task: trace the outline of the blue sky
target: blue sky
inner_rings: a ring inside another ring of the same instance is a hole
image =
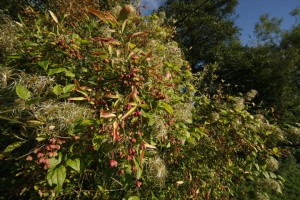
[[[239,0],[239,4],[236,10],[236,14],[240,16],[236,19],[236,25],[242,29],[241,34],[241,41],[245,44],[251,44],[252,40],[249,36],[253,36],[254,26],[259,20],[259,15],[267,13],[272,17],[283,18],[282,29],[288,29],[294,24],[295,20],[292,16],[291,18],[289,14],[295,7],[300,6],[300,0]],[[156,9],[167,0],[142,0],[142,5],[147,5],[147,9],[141,9],[144,15],[151,14],[152,10]]]
[[[241,40],[244,44],[251,43],[251,39],[249,39],[249,35],[253,36],[254,28],[255,24],[259,21],[259,15],[267,13],[272,17],[282,18],[283,20],[281,28],[288,29],[292,27],[295,22],[295,18],[290,16],[289,13],[295,8],[300,5],[300,0],[239,0],[239,4],[236,10],[236,12],[239,16],[236,21],[236,25],[242,29],[241,34]]]

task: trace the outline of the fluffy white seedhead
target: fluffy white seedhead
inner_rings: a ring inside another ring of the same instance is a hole
[[[210,115],[210,122],[213,123],[218,121],[220,117],[219,113],[215,112],[212,112]]]
[[[86,107],[80,106],[76,104],[72,103],[64,102],[60,103],[49,101],[39,104],[35,109],[35,111],[33,111],[33,115],[40,121],[45,122],[45,124],[49,127],[54,127],[53,131],[59,132],[63,132],[70,128],[73,126],[75,121],[77,120],[84,119],[88,119],[92,117],[92,110]]]
[[[278,170],[279,166],[279,164],[277,160],[273,157],[269,157],[266,161],[267,166],[268,170],[273,171],[273,172]]]
[[[234,109],[241,110],[243,110],[245,106],[245,100],[244,99],[240,97],[237,97],[233,99],[234,105],[233,104],[234,108]]]
[[[167,134],[168,132],[167,128],[165,124],[166,123],[164,119],[160,116],[154,116],[154,122],[155,120],[153,127],[153,133],[156,139],[160,139],[164,138]]]
[[[245,98],[246,98],[247,101],[251,101],[258,95],[258,91],[253,89],[251,90],[247,93]]]
[[[155,157],[155,158],[150,160],[147,165],[148,167],[148,171],[150,175],[152,181],[160,186],[162,186],[164,183],[167,176],[167,171],[165,163],[160,157]]]
[[[192,113],[193,107],[192,103],[178,103],[173,106],[174,114],[174,119],[177,121],[187,123],[191,123],[192,121]]]

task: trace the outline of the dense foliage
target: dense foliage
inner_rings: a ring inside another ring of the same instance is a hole
[[[254,87],[254,83],[248,85],[232,81],[233,84],[239,83],[242,90],[230,87],[230,67],[240,65],[244,57],[255,55],[249,67],[259,67],[265,60],[256,58],[265,54],[265,58],[277,64],[287,63],[295,68],[296,58],[291,60],[290,50],[281,61],[277,54],[270,54],[268,47],[254,48],[247,52],[235,41],[235,30],[229,16],[237,1],[190,1],[195,4],[187,5],[204,15],[197,23],[203,23],[211,32],[220,31],[221,34],[212,35],[213,39],[201,48],[200,43],[192,43],[194,49],[191,54],[188,49],[192,49],[181,39],[181,34],[189,33],[194,26],[188,24],[188,29],[184,28],[184,20],[195,16],[185,16],[179,22],[178,1],[168,1],[166,15],[162,12],[143,19],[132,5],[121,6],[104,4],[109,11],[101,8],[101,1],[61,1],[52,4],[35,4],[21,12],[26,14],[16,23],[5,13],[1,13],[1,29],[7,32],[0,37],[1,45],[5,48],[0,52],[0,199],[268,199],[276,195],[280,199],[285,187],[283,180],[289,176],[282,172],[278,160],[288,157],[291,152],[287,144],[298,144],[300,140],[300,130],[297,125],[297,118],[294,123],[285,123],[276,119],[277,109],[281,108],[277,103],[274,111],[260,102],[263,100],[272,103],[288,94],[283,87],[290,87],[289,84],[282,86],[282,93],[277,93],[270,86],[262,91],[275,92],[278,96],[263,96],[260,94],[262,87]],[[283,43],[296,54],[296,29],[287,34]],[[258,77],[267,80],[264,82],[268,86],[268,82],[276,74],[283,81],[285,75],[275,70],[268,77],[262,72]],[[191,74],[198,61],[207,62],[200,72]],[[198,34],[204,42],[210,33]],[[74,9],[66,5],[81,4]],[[297,168],[295,160],[287,161]],[[292,179],[286,187],[290,187],[295,182]],[[225,25],[229,32],[222,32]],[[250,81],[256,81],[253,73]],[[220,20],[219,26],[212,26]],[[169,26],[175,21],[176,27]],[[120,5],[126,4],[127,1],[120,2]],[[236,76],[240,75],[231,68]],[[187,35],[187,39],[196,35]],[[70,12],[67,16],[62,13]]]

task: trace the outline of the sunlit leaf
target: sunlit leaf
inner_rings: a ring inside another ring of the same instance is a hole
[[[38,62],[38,65],[42,67],[45,71],[47,70],[50,63],[49,61],[42,61]]]
[[[100,115],[101,118],[113,118],[117,116],[113,113],[108,112],[104,110],[101,110]]]
[[[11,152],[15,149],[21,146],[24,142],[25,141],[19,141],[17,142],[16,142],[7,146],[3,151],[2,154],[6,154]]]
[[[53,93],[58,96],[62,93],[62,89],[60,85],[56,85],[52,90]]]
[[[72,100],[77,101],[86,100],[86,98],[84,97],[70,97],[72,98],[68,98],[68,100]]]
[[[133,159],[136,167],[137,172],[136,170],[136,178],[139,179],[140,179],[143,172],[143,171],[139,165],[139,164],[135,158]]]
[[[120,119],[121,120],[125,119],[127,117],[134,112],[137,108],[136,106],[134,107],[133,107],[123,115]]]
[[[139,200],[141,199],[137,196],[132,196],[127,199],[129,200]]]
[[[55,14],[50,10],[48,10],[53,20],[57,23],[58,23],[58,20]]]
[[[129,40],[130,39],[141,36],[147,34],[147,32],[137,32],[132,34],[129,36]]]
[[[63,93],[67,93],[71,92],[75,89],[76,85],[74,84],[68,84],[70,85],[66,85],[63,89]]]
[[[160,101],[159,105],[165,109],[169,114],[173,114],[173,112],[174,112],[172,107],[168,104],[164,102]]]
[[[65,166],[61,165],[57,166],[58,167],[48,169],[47,174],[47,180],[49,185],[51,186],[56,185],[57,187],[55,188],[57,192],[61,190],[66,177],[66,170]]]
[[[66,162],[67,166],[71,167],[73,169],[79,173],[80,173],[80,160],[81,159],[77,158],[75,159],[71,160],[73,159],[68,159]]]
[[[16,92],[19,97],[25,100],[29,99],[31,95],[30,91],[25,87],[19,84],[16,86]]]
[[[67,71],[66,70],[65,68],[57,68],[53,69],[49,69],[48,74],[48,75],[52,76],[51,75],[63,72]]]
[[[68,70],[65,71],[66,76],[71,77],[75,77],[75,74],[72,72]]]
[[[114,94],[105,94],[104,97],[109,98],[116,99],[120,98],[120,95],[118,94],[112,95]]]

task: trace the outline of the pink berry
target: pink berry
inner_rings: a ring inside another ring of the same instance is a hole
[[[31,161],[33,159],[32,156],[28,155],[26,158],[27,161]]]
[[[110,167],[117,167],[118,163],[116,160],[110,160]]]
[[[140,188],[142,184],[142,182],[138,181],[136,181],[136,187]]]

